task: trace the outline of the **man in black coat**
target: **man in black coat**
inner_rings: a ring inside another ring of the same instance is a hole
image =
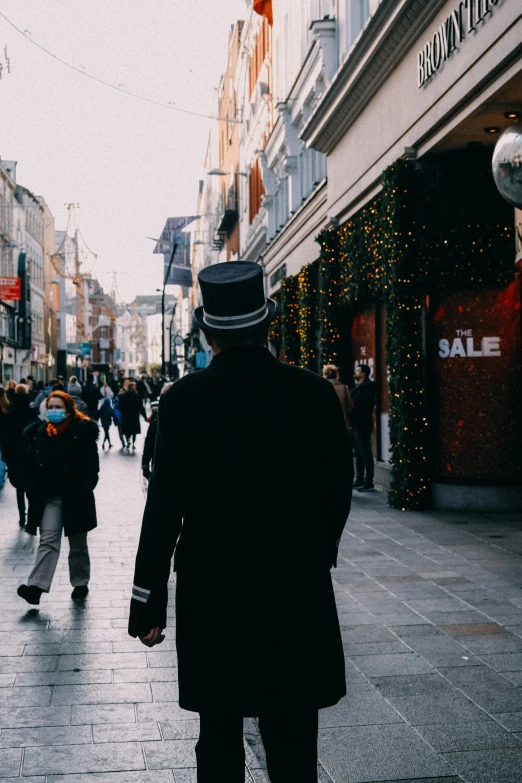
[[[275,303],[264,298],[262,268],[250,262],[230,262],[204,268],[199,275],[204,305],[193,314],[215,355],[208,369],[183,377],[160,398],[155,457],[137,557],[128,632],[151,648],[164,639],[171,556],[175,549],[177,646],[180,708],[200,713],[200,735],[196,748],[199,783],[244,783],[243,716],[258,716],[271,783],[317,783],[318,709],[336,704],[346,693],[343,649],[329,568],[336,565],[338,545],[350,509],[352,465],[349,438],[339,399],[330,383],[310,372],[280,363],[266,348],[268,326],[276,311]]]
[[[356,477],[353,485],[361,492],[374,491],[374,462],[372,450],[371,439],[374,427],[373,414],[375,406],[376,386],[374,382],[370,380],[371,368],[367,365],[359,365],[356,369],[354,374],[356,385],[352,392],[353,408],[350,414],[350,421],[354,435],[354,449],[356,465]]]
[[[98,417],[98,407],[101,396],[100,390],[94,382],[94,375],[89,374],[82,393],[82,398],[88,409],[88,414],[90,418],[96,420]]]

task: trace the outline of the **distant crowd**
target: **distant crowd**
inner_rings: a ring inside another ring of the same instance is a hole
[[[168,378],[142,376],[135,378],[97,382],[94,375],[88,375],[83,385],[74,374],[66,381],[62,376],[52,379],[47,383],[34,381],[32,377],[21,378],[18,384],[12,379],[5,388],[0,385],[0,488],[5,484],[6,474],[17,493],[20,527],[26,526],[27,469],[27,432],[29,427],[36,424],[51,427],[53,414],[50,410],[50,401],[62,398],[66,408],[70,407],[78,417],[98,422],[104,434],[102,449],[114,447],[111,438],[111,424],[116,426],[122,449],[135,451],[136,437],[141,431],[140,418],[153,423],[150,434],[146,440],[142,461],[143,476],[149,478],[154,449],[157,403],[160,393],[170,384]],[[151,404],[151,414],[147,416],[147,403]]]

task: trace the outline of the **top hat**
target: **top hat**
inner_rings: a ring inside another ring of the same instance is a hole
[[[254,262],[237,261],[216,264],[203,268],[198,275],[204,305],[195,309],[193,317],[196,324],[201,330],[211,333],[238,331],[258,325],[269,324],[273,319],[277,310],[276,302],[265,297],[262,268]]]

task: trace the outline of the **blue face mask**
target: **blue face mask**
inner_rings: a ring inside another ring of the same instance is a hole
[[[53,424],[58,424],[64,421],[67,415],[65,410],[61,409],[52,409],[47,411],[47,420]]]

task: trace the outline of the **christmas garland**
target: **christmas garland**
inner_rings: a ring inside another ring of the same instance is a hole
[[[390,425],[392,478],[389,499],[392,506],[403,509],[421,509],[429,506],[432,444],[426,400],[427,379],[423,343],[426,297],[446,291],[507,285],[513,278],[512,248],[514,231],[512,209],[497,195],[491,176],[489,151],[466,150],[431,158],[420,165],[399,160],[383,173],[381,194],[340,227],[324,230],[318,238],[321,249],[316,273],[312,264],[281,283],[279,324],[273,327],[274,337],[279,327],[284,354],[288,362],[318,370],[326,363],[344,364],[351,361],[343,347],[342,322],[347,320],[347,309],[353,311],[381,301],[386,307],[386,327],[390,393]],[[317,273],[317,286],[312,280]]]
[[[289,364],[299,364],[300,356],[299,325],[299,302],[298,281],[297,276],[285,278],[282,282],[280,290],[281,322],[281,346],[284,360]]]
[[[300,352],[299,363],[301,367],[318,372],[317,320],[318,263],[315,262],[303,267],[297,277],[298,299],[298,327]]]

